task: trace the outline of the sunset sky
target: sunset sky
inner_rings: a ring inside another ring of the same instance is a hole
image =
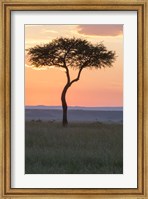
[[[115,51],[117,56],[116,60],[111,68],[93,69],[83,69],[80,80],[72,85],[68,91],[67,96],[67,102],[69,106],[75,106],[102,107],[119,106],[123,106],[123,25],[25,25],[25,49],[39,45],[48,43],[59,37],[73,38],[72,37],[85,39],[94,44],[102,42],[107,48],[107,50]],[[49,68],[51,69],[44,68],[41,70],[33,68],[26,58],[25,69],[25,106],[31,105],[30,106],[38,105],[57,106],[61,105],[61,93],[64,86],[66,82],[66,75],[64,71],[57,68]],[[70,69],[71,78],[77,77],[78,70]]]

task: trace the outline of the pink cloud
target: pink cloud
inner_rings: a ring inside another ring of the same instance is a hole
[[[81,34],[89,35],[102,36],[117,36],[122,34],[123,32],[123,25],[121,24],[117,25],[119,24],[101,24],[97,25],[79,25],[78,28],[78,32]]]

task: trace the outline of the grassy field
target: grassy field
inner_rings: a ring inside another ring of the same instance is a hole
[[[54,123],[38,121],[39,122],[31,121],[27,121],[25,128],[25,173],[28,174],[123,174],[123,125],[121,124],[90,123],[75,123],[69,124],[68,128],[63,128],[61,123]]]

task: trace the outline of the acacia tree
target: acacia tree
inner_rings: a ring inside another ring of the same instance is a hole
[[[79,80],[83,69],[88,68],[94,68],[98,69],[104,67],[111,67],[115,59],[115,52],[111,51],[108,51],[104,45],[102,43],[94,45],[87,41],[82,39],[72,38],[64,38],[60,37],[62,38],[58,38],[47,44],[41,45],[36,45],[35,47],[31,48],[28,49],[28,54],[30,58],[29,61],[36,67],[50,66],[59,67],[60,67],[66,70],[65,71],[67,79],[66,85],[64,87],[61,95],[61,99],[63,111],[63,126],[66,126],[68,124],[67,115],[67,108],[66,95],[67,91],[71,86],[71,85]],[[78,73],[76,78],[71,80],[69,69],[70,67],[76,69],[78,69]]]

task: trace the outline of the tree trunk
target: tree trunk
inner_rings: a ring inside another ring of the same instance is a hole
[[[68,84],[64,87],[61,97],[63,112],[63,122],[62,120],[63,126],[67,126],[68,125],[67,114],[67,109],[66,96],[67,91],[70,86]]]

